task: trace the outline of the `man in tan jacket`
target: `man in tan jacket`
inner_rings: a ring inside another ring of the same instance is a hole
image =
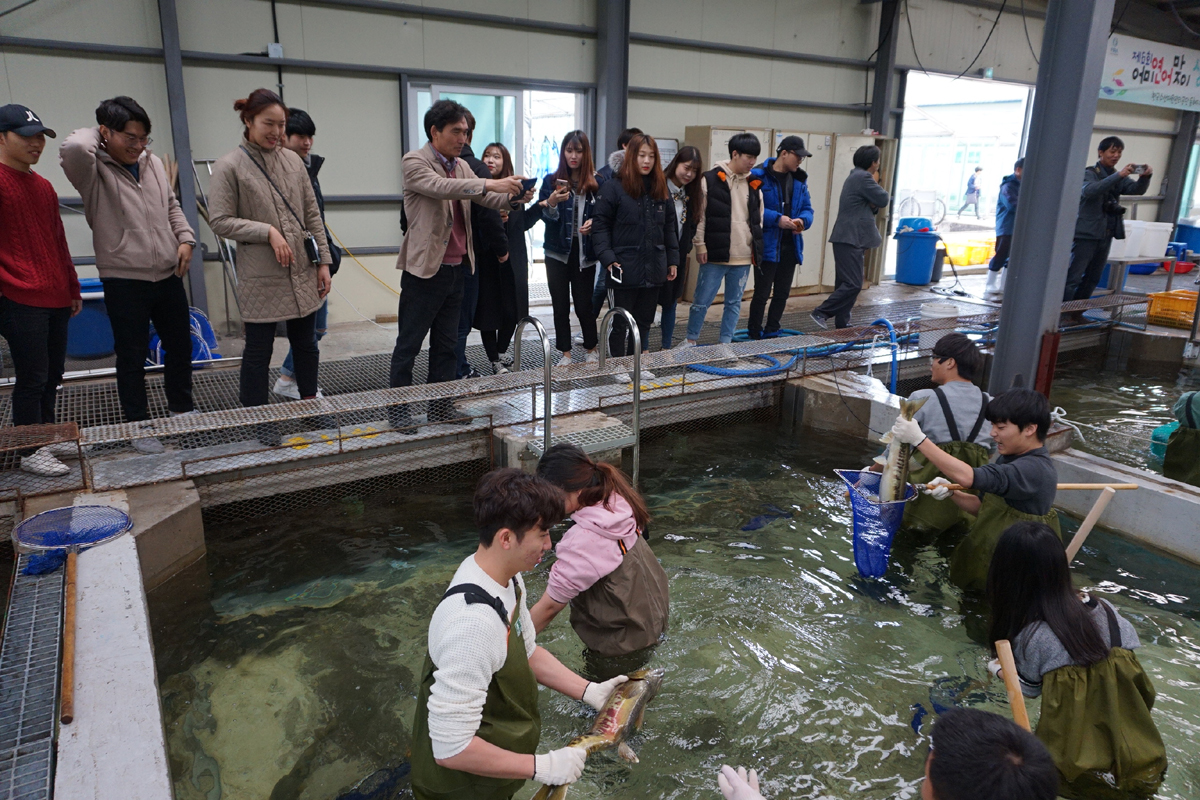
[[[459,156],[468,139],[467,108],[451,100],[440,100],[424,115],[424,128],[430,140],[422,147],[403,156],[404,209],[408,224],[396,267],[403,271],[398,309],[398,334],[391,362],[390,387],[411,386],[414,361],[427,334],[430,338],[428,383],[454,380],[457,372],[455,350],[465,274],[473,269],[474,259],[470,207],[472,202],[497,210],[507,210],[522,192],[521,175],[502,179],[479,179]],[[454,412],[448,403],[430,407],[430,421],[452,417]],[[392,413],[392,423],[398,427],[410,424],[407,407]]]
[[[188,301],[182,278],[188,272],[196,235],[187,222],[161,160],[149,151],[151,123],[144,109],[130,97],[121,96],[102,102],[96,110],[97,127],[77,130],[65,139],[59,150],[63,171],[80,194],[93,235],[93,245],[115,342],[118,396],[127,422],[150,419],[144,373],[152,322],[164,349],[164,389],[171,414],[192,412],[192,344]],[[162,446],[155,438],[134,440],[135,448],[143,452],[162,452]]]

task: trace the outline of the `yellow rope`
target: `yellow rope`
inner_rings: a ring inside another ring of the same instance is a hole
[[[341,247],[345,254],[349,256],[369,275],[395,295],[399,297],[399,293],[388,284],[376,275],[361,262],[342,242],[335,232],[326,225],[337,244]]]

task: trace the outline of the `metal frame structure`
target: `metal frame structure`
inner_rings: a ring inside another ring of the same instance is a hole
[[[551,346],[547,331],[540,321],[533,317],[524,317],[518,324],[513,336],[513,356],[515,369],[519,371],[523,368],[521,354],[523,334],[526,327],[533,324],[542,343],[543,363],[544,408],[543,423],[543,451],[547,451],[551,448],[552,430],[552,380],[550,356]],[[536,416],[536,384],[532,388],[532,410]]]
[[[631,427],[634,435],[632,480],[635,488],[638,484],[640,467],[640,440],[641,365],[642,351],[640,332],[635,319],[629,311],[620,307],[612,307],[603,317],[600,328],[600,346],[598,370],[603,371],[606,366],[609,334],[614,320],[614,315],[620,314],[625,320],[633,339],[632,377],[633,381],[632,398],[632,420]]]

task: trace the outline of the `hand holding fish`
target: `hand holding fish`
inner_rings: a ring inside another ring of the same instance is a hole
[[[581,699],[596,710],[601,711],[617,687],[629,680],[628,675],[620,675],[602,683],[588,683]]]
[[[764,800],[759,791],[759,785],[756,773],[752,768],[749,772],[743,767],[739,767],[736,771],[728,765],[723,765],[721,771],[718,775],[718,784],[725,800]]]
[[[956,486],[950,481],[946,477],[938,476],[925,485],[923,492],[936,500],[944,500],[950,497],[953,491],[951,487]]]
[[[920,425],[913,419],[901,415],[897,419],[891,431],[895,439],[903,444],[909,445],[915,448],[919,446],[927,437],[921,430]]]
[[[553,786],[562,786],[571,784],[578,780],[583,771],[588,752],[581,747],[568,746],[543,754],[534,755],[535,762],[534,780]]]

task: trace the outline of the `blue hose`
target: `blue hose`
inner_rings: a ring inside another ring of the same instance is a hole
[[[886,327],[889,333],[892,355],[889,390],[892,394],[896,394],[898,379],[898,353],[899,349],[895,330],[890,321],[885,318],[880,318],[872,323],[873,326],[882,325]]]

